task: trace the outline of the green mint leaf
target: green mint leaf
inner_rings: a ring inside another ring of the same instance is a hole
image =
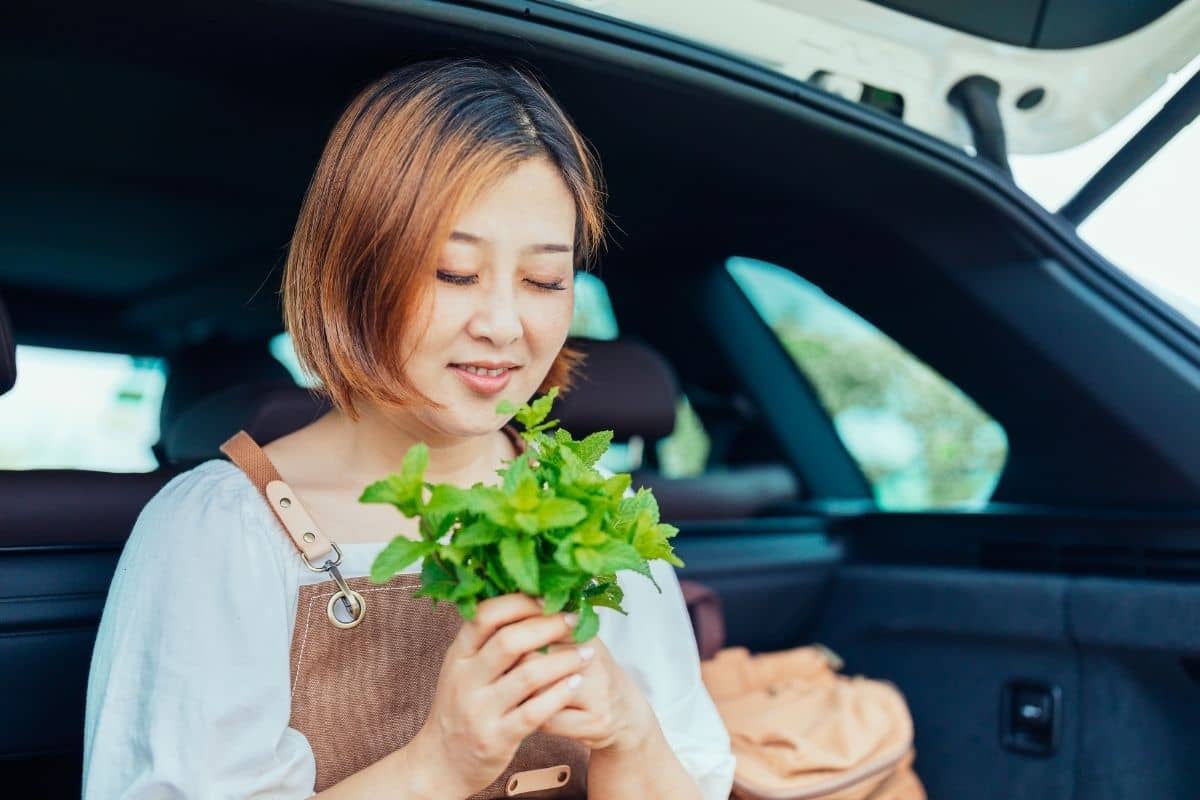
[[[384,503],[394,505],[407,517],[417,516],[421,509],[423,484],[418,480],[409,479],[397,474],[368,485],[360,495],[359,503]]]
[[[520,485],[527,480],[534,480],[534,488],[536,492],[536,480],[532,470],[529,465],[529,455],[528,452],[521,454],[514,459],[504,471],[502,486],[503,493],[510,497],[516,494]]]
[[[529,474],[522,478],[513,495],[509,497],[508,503],[514,510],[527,512],[532,511],[539,506],[540,493],[537,482],[533,475]]]
[[[477,606],[477,599],[473,596],[461,598],[455,601],[461,616],[468,621],[473,619],[475,615]]]
[[[505,399],[500,400],[495,408],[495,413],[498,415],[504,415],[508,416],[513,414],[519,409],[510,400]]]
[[[563,609],[570,597],[570,589],[556,589],[546,592],[543,596],[545,601],[544,606],[544,614],[550,614],[557,613]]]
[[[484,557],[484,564],[485,572],[494,586],[496,586],[500,593],[510,593],[516,591],[518,587],[514,581],[504,570],[499,561],[499,554],[493,552]]]
[[[422,442],[418,442],[408,449],[402,461],[400,475],[407,479],[421,481],[428,465],[429,455],[428,446]]]
[[[533,596],[539,595],[539,570],[533,538],[522,537],[518,538],[508,538],[501,541],[499,547],[501,563],[521,591]]]
[[[444,483],[433,486],[424,514],[441,515],[449,515],[460,514],[467,510],[471,510],[475,495],[474,489],[463,489],[453,485]]]
[[[585,602],[580,605],[578,623],[572,632],[574,641],[578,643],[589,640],[597,634],[599,627],[599,618],[590,603]]]
[[[435,557],[429,557],[423,562],[421,576],[421,587],[414,596],[427,596],[435,600],[450,600],[456,585],[455,575]]]
[[[402,537],[396,537],[378,555],[371,566],[370,576],[372,582],[383,583],[416,561],[432,552],[436,549],[436,544],[426,541],[409,539]]]
[[[427,541],[437,541],[448,532],[455,520],[455,514],[433,514],[427,509],[420,515],[419,530],[422,538]]]
[[[533,428],[543,421],[548,416],[554,400],[558,396],[559,388],[555,385],[544,395],[536,399],[533,403],[523,406],[516,411],[516,418],[528,429]]]
[[[553,557],[555,563],[564,569],[572,571],[577,571],[579,567],[574,557],[574,553],[577,543],[573,535],[564,538],[556,547]]]
[[[623,591],[614,577],[593,584],[584,590],[584,596],[591,605],[607,607],[627,615],[621,605],[623,598]]]
[[[476,597],[484,588],[484,581],[472,570],[460,564],[455,566],[455,572],[457,584],[450,597],[457,602],[466,599]]]
[[[569,594],[584,577],[576,570],[566,569],[555,563],[547,563],[540,566],[539,582],[541,593],[547,594],[553,591],[563,591]]]
[[[580,503],[566,498],[547,498],[538,505],[536,513],[538,530],[545,530],[566,527],[574,525],[587,517],[587,509]]]
[[[574,552],[574,557],[580,568],[594,575],[613,573],[622,569],[629,569],[650,577],[649,565],[632,545],[615,540],[609,540],[599,546],[591,547],[577,547]]]
[[[517,527],[523,532],[529,534],[535,534],[538,529],[538,523],[536,514],[529,512],[517,512],[512,516]]]
[[[503,530],[494,525],[489,519],[478,519],[456,532],[453,538],[453,544],[461,548],[471,548],[498,543],[504,535]]]
[[[631,482],[631,475],[628,473],[615,473],[604,481],[604,492],[611,500],[619,502],[624,496],[626,491],[630,488]]]
[[[437,549],[437,556],[449,568],[450,565],[457,566],[463,564],[467,556],[466,552],[452,545],[439,545]]]
[[[658,508],[657,503],[652,493],[644,487],[640,487],[633,497],[623,497],[618,506],[614,520],[614,528],[627,540],[632,540],[640,514],[644,511],[650,512],[652,519],[652,524],[658,521]]]
[[[672,547],[668,540],[679,532],[675,526],[663,523],[659,523],[639,530],[635,535],[633,546],[641,556],[647,559],[662,559],[677,567],[683,567],[684,563],[675,555]]]
[[[573,448],[580,461],[589,466],[594,466],[610,446],[613,436],[613,430],[602,430],[594,432],[575,444]]]

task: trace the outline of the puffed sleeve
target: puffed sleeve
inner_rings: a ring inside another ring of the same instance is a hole
[[[100,623],[89,672],[84,738],[83,793],[85,800],[156,798],[305,798],[314,794],[315,762],[306,738],[290,726],[289,661],[291,588],[281,554],[267,535],[277,533],[255,523],[247,505],[258,497],[249,481],[228,462],[210,461],[171,480],[142,510],[118,561]]]
[[[674,753],[700,786],[705,800],[727,800],[732,789],[735,761],[728,733],[701,678],[698,649],[675,568],[662,560],[650,561],[651,572],[662,591],[661,595],[645,576],[627,570],[616,574],[624,595],[623,605],[628,617],[608,608],[597,608],[601,623],[598,636],[646,696]]]

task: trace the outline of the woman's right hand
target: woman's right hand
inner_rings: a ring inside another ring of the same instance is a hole
[[[474,620],[465,622],[446,653],[428,720],[410,745],[419,765],[437,783],[439,796],[466,797],[486,787],[507,768],[522,740],[568,704],[581,678],[579,674],[593,649],[574,645],[571,632],[575,620],[563,613],[547,615],[536,601],[525,594],[508,594],[479,603]],[[540,648],[570,642],[570,646],[552,647],[546,655],[537,652]]]

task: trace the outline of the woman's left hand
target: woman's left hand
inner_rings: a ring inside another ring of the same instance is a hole
[[[657,724],[653,710],[641,691],[623,669],[616,663],[606,645],[597,637],[577,646],[581,650],[592,647],[592,654],[579,671],[582,679],[571,701],[538,729],[549,734],[573,738],[594,750],[632,750],[638,748]]]

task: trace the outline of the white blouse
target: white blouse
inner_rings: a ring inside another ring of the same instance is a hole
[[[305,735],[290,727],[289,655],[299,584],[327,581],[327,574],[310,572],[250,480],[231,462],[212,459],[170,480],[142,510],[119,559],[98,630],[87,687],[83,764],[84,800],[160,798],[306,798],[314,794],[315,760]],[[732,787],[734,764],[728,734],[700,677],[697,649],[674,568],[656,560],[650,566],[663,591],[661,596],[643,575],[618,573],[628,617],[601,607],[599,637],[647,697],[675,754],[702,788],[705,800],[726,800]],[[345,577],[365,576],[385,542],[341,544]]]

